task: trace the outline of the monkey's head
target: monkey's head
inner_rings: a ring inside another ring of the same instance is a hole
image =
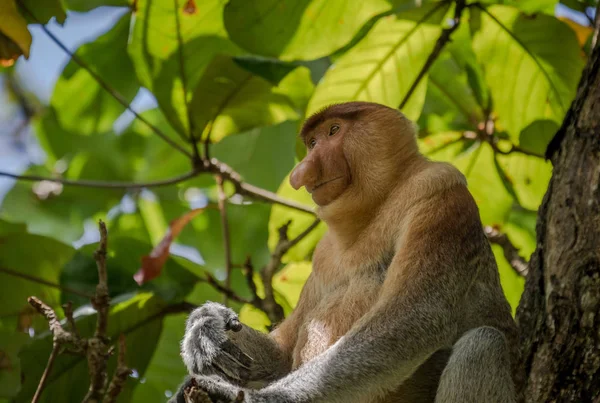
[[[330,106],[308,118],[304,124],[300,135],[306,145],[308,153],[292,172],[290,178],[291,185],[296,189],[304,186],[322,211],[323,207],[338,203],[349,204],[362,204],[382,198],[394,186],[390,185],[402,171],[408,161],[419,154],[412,123],[397,110],[378,104],[366,102],[350,102]]]

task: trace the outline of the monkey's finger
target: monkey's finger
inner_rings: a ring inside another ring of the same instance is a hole
[[[230,356],[241,366],[245,368],[250,368],[253,358],[244,353],[238,346],[229,340],[225,341],[220,347],[222,352]]]

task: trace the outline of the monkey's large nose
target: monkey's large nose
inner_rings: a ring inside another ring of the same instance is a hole
[[[290,176],[290,183],[294,189],[298,190],[300,187],[305,186],[308,191],[309,191],[313,188],[317,181],[318,169],[316,169],[314,161],[311,159],[305,159],[295,167]]]

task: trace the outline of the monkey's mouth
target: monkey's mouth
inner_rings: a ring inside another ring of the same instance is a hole
[[[329,180],[324,181],[316,185],[311,189],[310,188],[309,193],[313,193],[315,190],[331,182],[344,178],[344,176],[340,176]]]

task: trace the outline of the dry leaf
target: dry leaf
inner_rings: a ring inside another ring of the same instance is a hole
[[[167,232],[159,244],[152,250],[150,254],[142,257],[142,263],[140,268],[134,276],[134,280],[141,285],[159,276],[169,256],[170,245],[188,223],[196,216],[202,212],[205,208],[197,208],[170,222]]]

